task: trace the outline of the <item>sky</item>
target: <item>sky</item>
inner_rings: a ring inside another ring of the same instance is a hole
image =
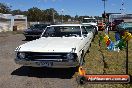
[[[11,8],[12,10],[19,9],[23,11],[28,10],[28,9],[33,7],[37,7],[44,10],[50,8],[54,8],[60,15],[62,12],[63,9],[63,14],[65,15],[69,14],[68,15],[74,16],[77,15],[82,16],[80,15],[96,16],[101,16],[102,12],[103,14],[104,8],[104,4],[102,0],[0,0],[0,3],[4,3],[8,5],[8,6],[12,6]],[[111,13],[118,13],[122,12],[120,10],[122,7],[122,0],[107,0],[106,3],[106,12]],[[130,13],[128,14],[132,13],[132,0],[124,0],[124,9],[125,13]]]

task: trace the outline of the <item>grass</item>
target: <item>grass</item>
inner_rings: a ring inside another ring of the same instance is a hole
[[[85,59],[85,63],[84,68],[86,68],[87,74],[126,74],[125,61],[126,61],[126,53],[125,49],[122,50],[118,52],[114,51],[111,51],[107,50],[106,45],[102,40],[101,44],[101,48],[99,48],[98,43],[98,35],[97,35],[91,45],[92,45],[90,49],[90,52],[86,54]],[[132,88],[132,84],[86,84],[80,87],[81,88]],[[128,59],[129,61],[128,66],[129,64],[128,72],[131,76],[132,74],[132,40],[129,41],[129,47],[128,45],[129,49],[128,48],[129,52],[129,57]],[[109,36],[112,41],[115,41],[114,34],[115,34],[114,32],[110,32]],[[100,32],[102,36],[103,34],[104,36],[104,32]],[[104,63],[103,61],[104,59]]]

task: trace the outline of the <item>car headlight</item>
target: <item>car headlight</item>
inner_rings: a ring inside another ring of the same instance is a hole
[[[17,54],[18,58],[23,59],[24,59],[26,55],[24,54],[26,53],[20,52],[18,53]]]
[[[66,56],[68,60],[73,60],[74,59],[74,55],[72,53],[68,53]]]

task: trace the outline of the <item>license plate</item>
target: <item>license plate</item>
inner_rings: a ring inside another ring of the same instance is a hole
[[[36,64],[40,66],[44,66],[47,67],[52,66],[53,63],[51,62],[36,62]]]

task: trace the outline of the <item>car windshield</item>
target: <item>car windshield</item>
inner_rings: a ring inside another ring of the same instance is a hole
[[[42,36],[43,37],[71,37],[69,36],[79,37],[77,36],[81,37],[81,31],[80,26],[50,26],[52,27],[47,27],[47,28]]]
[[[36,25],[32,25],[30,28],[33,30],[42,30],[46,28],[47,26],[48,25],[40,24],[34,24]]]

